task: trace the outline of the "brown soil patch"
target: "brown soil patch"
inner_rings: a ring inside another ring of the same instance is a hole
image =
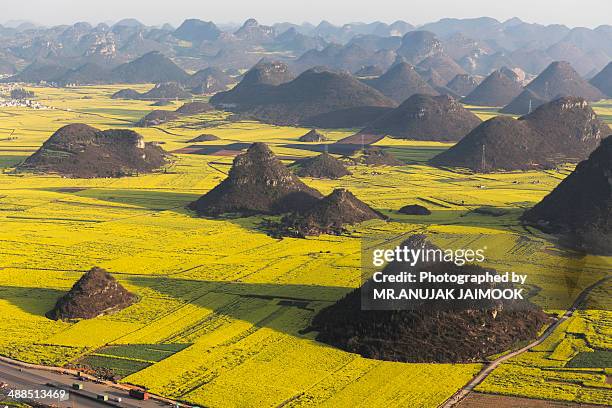
[[[591,408],[602,407],[601,405],[583,404],[557,401],[541,400],[526,398],[476,393],[471,393],[456,406],[459,408],[489,408],[493,407],[500,408]]]

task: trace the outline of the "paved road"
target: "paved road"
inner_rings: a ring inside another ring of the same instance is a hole
[[[447,400],[441,407],[444,408],[452,408],[465,398],[469,393],[473,391],[476,386],[486,379],[486,377],[502,363],[529,350],[534,347],[540,344],[545,340],[565,321],[571,317],[574,313],[583,303],[591,291],[607,281],[612,279],[612,276],[607,276],[583,290],[570,308],[555,323],[548,327],[546,331],[535,341],[520,349],[502,356],[486,365],[481,372],[464,387]]]
[[[74,376],[38,369],[20,367],[0,360],[0,382],[8,384],[8,389],[27,390],[36,390],[56,388],[63,389],[69,392],[69,401],[40,400],[39,402],[56,406],[62,408],[106,408],[110,407],[131,408],[158,408],[162,407],[169,408],[171,405],[156,400],[141,401],[130,398],[127,390],[112,387],[106,384],[100,384],[89,381],[80,381]],[[105,394],[109,396],[109,402],[97,401],[96,395]],[[83,390],[73,390],[71,385],[76,382],[83,383]],[[117,402],[118,398],[122,398],[122,402]],[[53,383],[53,387],[46,385]]]

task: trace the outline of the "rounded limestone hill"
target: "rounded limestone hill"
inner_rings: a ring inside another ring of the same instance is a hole
[[[605,95],[598,89],[586,81],[577,73],[569,62],[563,61],[554,61],[545,70],[525,87],[545,99],[550,100],[559,95],[566,96],[580,97],[588,101],[597,101],[605,98]]]
[[[507,105],[523,91],[521,84],[516,79],[504,74],[500,69],[492,73],[469,94],[461,101],[466,104],[479,106],[502,107]]]
[[[188,141],[187,143],[194,143],[203,142],[216,141],[221,139],[217,136],[212,134],[202,134]]]
[[[529,115],[523,116],[520,120],[526,122],[541,135],[545,141],[559,157],[557,163],[568,162],[576,163],[588,157],[599,145],[602,139],[611,133],[610,127],[600,119],[586,100],[580,97],[562,97],[540,106]]]
[[[177,109],[176,112],[177,113],[184,116],[195,115],[212,111],[215,108],[207,102],[195,101],[197,102],[192,102],[186,103]]]
[[[180,116],[176,111],[160,110],[154,110],[150,112],[135,124],[138,127],[149,127],[161,125],[161,124],[178,119]]]
[[[363,202],[356,197],[349,191],[345,189],[335,189],[331,194],[318,201],[312,206],[303,211],[299,211],[284,217],[281,222],[288,233],[291,235],[302,237],[309,236],[317,236],[323,234],[339,235],[347,232],[345,226],[358,224],[369,220],[378,219],[385,219],[386,217]]]
[[[193,93],[202,95],[205,94],[211,94],[223,91],[227,89],[229,85],[235,82],[233,78],[218,68],[213,67],[209,67],[193,74],[189,79],[187,83]]]
[[[163,100],[184,99],[188,99],[192,98],[191,93],[187,92],[179,83],[175,82],[163,82],[155,85],[152,89],[145,93],[140,95],[139,99],[148,100]]]
[[[262,214],[279,214],[302,210],[311,207],[323,196],[314,189],[307,186],[284,165],[276,157],[265,143],[254,143],[246,152],[236,157],[227,178],[217,186],[194,202],[189,207],[201,215],[216,216],[226,213],[237,213],[245,215]]]
[[[591,79],[590,83],[597,88],[604,94],[612,99],[612,62],[610,62],[605,68]]]
[[[276,61],[271,62],[265,61],[260,61],[245,74],[241,83],[243,85],[258,85],[263,84],[276,86],[284,83],[289,82],[295,78],[295,76],[287,64]]]
[[[377,77],[383,74],[385,72],[384,71],[382,67],[378,65],[367,65],[369,66],[364,66],[354,72],[354,76],[361,78],[373,77]]]
[[[247,72],[239,83],[232,89],[215,94],[210,100],[213,105],[222,107],[226,106],[228,107],[236,105],[252,104],[252,101],[257,98],[259,94],[265,92],[272,87],[292,81],[295,77],[286,63],[278,62],[270,62],[260,61]]]
[[[414,31],[410,31],[403,36],[400,48],[397,50],[397,54],[404,58],[410,63],[417,64],[428,57],[439,54],[443,52],[443,43],[437,38],[435,34],[429,31],[419,30]]]
[[[565,96],[581,98],[587,101],[597,101],[605,98],[605,95],[596,87],[584,80],[573,68],[568,62],[561,61],[557,61],[552,63],[537,77],[527,85],[524,91],[505,107],[501,111],[502,113],[519,114],[521,115],[530,113],[538,107],[545,103]]]
[[[431,215],[431,211],[427,208],[423,206],[416,204],[410,204],[412,205],[407,205],[402,207],[397,211],[400,213],[406,215],[415,215],[424,216]]]
[[[434,96],[417,94],[410,97],[397,108],[384,115],[372,123],[364,132],[368,133],[389,135],[396,138],[433,141],[456,141],[460,139],[481,123],[480,119],[474,114],[462,106],[458,101],[448,95]]]
[[[608,136],[594,152],[590,155],[588,159],[579,163],[574,171],[567,177],[548,195],[540,202],[524,213],[522,219],[525,223],[533,225],[545,231],[561,235],[563,243],[581,251],[603,255],[612,255],[612,136]]]
[[[447,88],[459,95],[463,97],[468,95],[482,82],[482,78],[475,76],[467,74],[457,74],[446,86]]]
[[[215,95],[211,100],[214,105],[231,110],[246,117],[277,125],[315,125],[320,117],[324,116],[328,122],[334,122],[328,117],[336,112],[343,116],[342,124],[351,123],[345,116],[348,109],[367,108],[395,107],[396,103],[373,88],[365,84],[349,74],[331,71],[321,68],[315,68],[306,71],[292,81],[278,85],[260,85],[255,88],[256,92],[243,92],[241,84],[234,90]],[[351,119],[356,122],[363,122],[362,111],[356,110]]]
[[[430,163],[436,166],[442,166],[466,168],[479,172],[486,172],[500,170],[525,170],[553,166],[545,158],[551,154],[549,148],[543,144],[540,137],[527,123],[508,117],[499,116],[488,120],[473,130],[454,146],[431,159]]]
[[[375,284],[370,279],[360,288],[354,290],[332,305],[322,310],[313,318],[310,329],[317,332],[316,340],[367,358],[390,361],[421,363],[464,363],[481,362],[487,357],[510,349],[519,342],[535,339],[548,318],[540,309],[525,301],[459,301],[452,308],[444,301],[422,301],[405,310],[362,310],[362,291],[370,292]],[[435,275],[455,275],[462,274],[479,275],[487,273],[496,274],[494,270],[487,270],[478,265],[468,264],[458,266],[451,262],[420,262],[412,268],[403,263],[390,263],[383,269],[385,274],[398,274],[404,271],[416,273],[425,270]],[[410,248],[438,249],[430,244],[423,244],[422,236],[412,236],[401,245]],[[436,284],[434,288],[457,289],[459,284]],[[494,284],[478,286],[483,289],[501,287]],[[467,284],[460,287],[473,289],[473,285]],[[412,284],[414,288],[420,285]]]
[[[534,92],[529,89],[526,89],[518,96],[502,109],[501,108],[500,113],[518,115],[525,115],[530,113],[537,108],[542,105],[548,102],[548,100],[538,95]]]
[[[94,267],[82,276],[66,294],[59,298],[53,309],[45,315],[49,318],[55,320],[90,319],[103,315],[120,311],[135,303],[138,299],[137,296],[129,292],[106,271],[102,268]]]
[[[161,110],[156,110],[152,111],[135,124],[136,126],[141,127],[157,126],[167,122],[175,120],[182,116],[190,116],[208,112],[214,110],[213,106],[205,102],[197,101],[195,102],[189,102],[184,104],[175,111]]]
[[[123,89],[118,91],[111,95],[111,99],[115,99],[136,100],[141,99],[142,95],[142,94],[135,90],[131,89]]]
[[[308,132],[299,138],[298,141],[303,142],[323,142],[328,140],[326,137],[315,129],[313,129]]]
[[[366,80],[364,82],[378,90],[383,94],[393,99],[398,103],[401,103],[414,94],[438,95],[438,93],[417,71],[415,67],[405,62],[399,62],[391,67],[387,72],[377,78]]]
[[[169,58],[157,51],[152,51],[132,61],[120,65],[113,69],[111,73],[112,81],[116,83],[152,83],[175,82],[184,83],[190,76]]]
[[[384,149],[377,147],[366,147],[356,159],[356,162],[359,163],[370,166],[402,166],[405,164],[399,160],[390,152]]]
[[[542,105],[533,112],[517,120],[510,117],[495,117],[483,123],[452,147],[433,158],[430,162],[437,166],[463,167],[479,172],[485,172],[501,170],[526,170],[540,168],[550,168],[563,163],[575,163],[587,157],[610,131],[609,127],[599,119],[585,99],[573,97],[564,97]]]
[[[296,168],[295,173],[301,177],[306,177],[328,179],[337,179],[351,174],[342,161],[341,161],[327,153],[323,153],[323,154],[313,157],[298,160],[292,165]]]
[[[434,71],[437,75],[438,79],[437,80],[428,75],[428,80],[431,84],[435,84],[439,86],[445,85],[453,79],[456,75],[465,74],[467,73],[462,67],[449,56],[442,52],[429,56],[423,60],[417,65],[417,69],[427,72],[428,71]]]
[[[55,173],[69,177],[84,178],[119,177],[141,173],[148,173],[160,168],[165,165],[168,156],[162,148],[152,143],[146,143],[141,135],[131,130],[119,129],[111,129],[102,131],[84,124],[73,124],[62,127],[58,130],[44,143],[41,148],[17,167],[17,171],[28,171],[40,173]]]

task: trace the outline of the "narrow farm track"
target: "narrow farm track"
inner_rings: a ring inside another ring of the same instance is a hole
[[[547,339],[563,322],[572,317],[574,313],[584,302],[592,290],[612,279],[612,275],[601,279],[583,290],[574,302],[572,306],[554,323],[546,329],[544,333],[535,341],[520,349],[504,355],[491,362],[484,367],[479,374],[466,385],[440,406],[442,408],[450,408],[456,406],[466,397],[496,369],[500,365],[504,362],[512,358],[524,353],[537,346]]]

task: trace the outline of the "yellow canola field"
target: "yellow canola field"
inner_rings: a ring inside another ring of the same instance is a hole
[[[353,175],[334,181],[305,179],[306,183],[326,194],[338,187],[348,188],[359,198],[391,217],[390,222],[372,221],[356,227],[353,236],[326,236],[304,239],[273,239],[260,229],[261,217],[212,219],[198,218],[184,207],[220,182],[228,171],[231,157],[179,154],[167,172],[120,179],[70,179],[54,176],[12,174],[11,168],[38,148],[56,129],[68,123],[83,122],[99,128],[130,127],[151,109],[148,102],[112,100],[108,97],[122,86],[69,88],[35,88],[36,95],[53,110],[0,109],[0,299],[0,354],[32,362],[63,366],[107,344],[192,344],[188,348],[127,377],[123,381],[149,387],[153,392],[205,406],[219,407],[306,406],[391,406],[436,407],[477,374],[480,364],[407,364],[370,360],[315,342],[316,333],[304,331],[316,313],[360,285],[360,236],[404,237],[416,232],[431,234],[439,245],[451,247],[488,247],[487,263],[498,270],[529,273],[529,283],[539,289],[533,300],[548,310],[560,310],[583,288],[603,277],[610,266],[610,258],[569,259],[547,236],[520,226],[520,213],[552,190],[572,170],[478,175],[431,168],[424,161],[449,145],[385,139],[376,144],[391,148],[408,165],[395,168],[350,167]],[[241,142],[265,141],[279,155],[296,158],[314,154],[298,147],[297,138],[309,129],[278,127],[253,122],[225,123],[221,113],[192,116],[155,128],[137,129],[149,141],[163,142],[164,149],[172,151],[189,146],[188,140],[202,133],[213,133],[222,139],[200,145],[228,145]],[[53,322],[43,316],[86,270],[95,265],[108,269],[121,283],[140,297],[140,302],[119,313],[77,323]],[[484,391],[499,392],[499,385],[510,380],[509,394],[551,398],[553,386],[540,381],[541,360],[524,357],[520,364],[504,365],[481,387]],[[609,348],[610,314],[604,310],[594,319],[600,326],[584,326],[594,344]],[[401,206],[414,203],[425,205],[434,213],[426,219],[396,213]],[[484,205],[506,209],[508,214],[497,218],[469,212]],[[583,391],[561,394],[557,398],[596,403],[598,399]],[[333,141],[352,134],[352,129],[324,132]],[[560,349],[554,368],[560,368],[572,356]],[[289,299],[305,301],[305,307],[281,301]],[[203,128],[201,124],[212,121],[215,127]],[[565,336],[568,328],[562,327],[558,338]],[[602,376],[588,378],[597,384]]]

